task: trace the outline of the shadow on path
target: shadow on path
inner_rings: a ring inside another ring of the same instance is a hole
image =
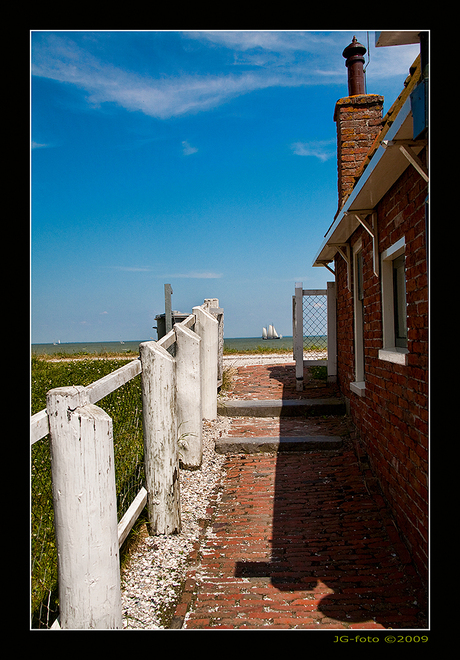
[[[424,592],[374,480],[365,478],[365,472],[353,449],[352,438],[347,436],[341,450],[283,453],[277,453],[275,481],[273,493],[271,553],[270,561],[237,561],[234,576],[250,579],[269,578],[273,587],[282,592],[305,592],[298,597],[316,602],[316,610],[332,620],[363,625],[377,623],[386,628],[427,628]],[[295,376],[292,364],[270,368],[270,376],[283,383],[283,398],[295,397]],[[257,457],[253,457],[254,480],[266,485],[268,495],[268,475],[257,471]],[[280,417],[280,435],[289,435],[288,420]],[[336,421],[331,417],[329,427],[334,435]],[[324,434],[328,420],[323,418],[320,432]],[[260,507],[266,506],[266,497],[260,493]],[[310,397],[313,391],[307,389],[302,396]],[[253,505],[256,516],[258,506],[256,500]]]

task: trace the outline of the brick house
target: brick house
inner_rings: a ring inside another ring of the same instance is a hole
[[[358,445],[368,457],[372,471],[378,480],[417,569],[426,582],[428,573],[428,342],[428,130],[427,125],[428,33],[377,32],[376,46],[420,42],[421,52],[411,68],[403,90],[386,115],[382,118],[383,96],[364,93],[363,73],[364,47],[355,40],[344,51],[348,73],[349,95],[336,103],[334,117],[337,127],[338,182],[338,210],[314,261],[313,266],[325,266],[335,275],[337,331],[337,382],[346,401],[355,427]]]

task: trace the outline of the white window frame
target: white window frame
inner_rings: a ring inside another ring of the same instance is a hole
[[[395,327],[393,275],[393,261],[405,253],[405,237],[400,239],[381,254],[381,277],[382,301],[383,348],[379,350],[378,355],[379,359],[402,365],[407,365],[409,352],[407,348],[397,347],[395,344]]]
[[[350,389],[359,396],[363,396],[365,392],[364,350],[363,313],[363,304],[359,297],[358,266],[358,255],[362,250],[362,240],[359,240],[353,247],[353,293],[354,315],[354,337],[355,371],[355,381],[350,383]]]

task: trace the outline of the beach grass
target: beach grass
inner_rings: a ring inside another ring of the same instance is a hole
[[[47,354],[43,353],[38,355],[33,355],[33,359],[44,361],[54,362],[58,361],[99,360],[107,359],[113,360],[117,359],[122,360],[134,359],[139,356],[139,351],[130,350],[120,352],[104,351],[91,353],[84,351],[73,353],[59,352]],[[292,354],[293,350],[291,347],[257,345],[256,347],[248,348],[234,348],[226,347],[224,343],[223,351],[223,355],[251,355]],[[325,350],[325,345],[313,344],[304,347],[304,350],[313,351],[321,351]]]
[[[139,356],[139,351],[132,350],[116,351],[108,351],[105,350],[101,351],[92,352],[86,351],[80,351],[71,353],[63,351],[48,353],[32,353],[32,359],[36,359],[44,361],[83,359],[102,359],[106,358],[115,359],[133,359]]]
[[[34,354],[32,358],[44,361],[88,359],[101,359],[105,358],[116,359],[133,359],[139,356],[139,351],[131,350],[121,352],[105,351],[95,352],[82,351],[73,353],[61,352]],[[229,348],[224,345],[223,350],[223,355],[242,354],[285,354],[292,353],[292,348],[267,346],[259,345],[255,348],[248,348],[244,349],[236,348]]]
[[[32,627],[47,627],[50,611],[56,612],[57,602],[57,553],[55,544],[49,437],[45,437],[31,446],[31,589]],[[109,414],[113,422],[118,518],[122,516],[142,485],[143,479],[143,455],[141,379],[140,374],[96,404]],[[68,359],[69,355],[65,353],[65,360],[52,361],[46,358],[33,356],[31,367],[31,415],[46,408],[46,394],[51,388],[72,385],[88,385],[126,364],[126,356],[116,360],[113,356],[81,356],[77,359]]]

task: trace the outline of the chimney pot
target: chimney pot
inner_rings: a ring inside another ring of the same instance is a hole
[[[346,57],[346,66],[348,69],[348,88],[349,96],[361,95],[365,93],[364,68],[363,70],[364,59],[364,55],[366,52],[366,48],[358,42],[354,35],[352,42],[344,50],[342,54],[345,59]]]

